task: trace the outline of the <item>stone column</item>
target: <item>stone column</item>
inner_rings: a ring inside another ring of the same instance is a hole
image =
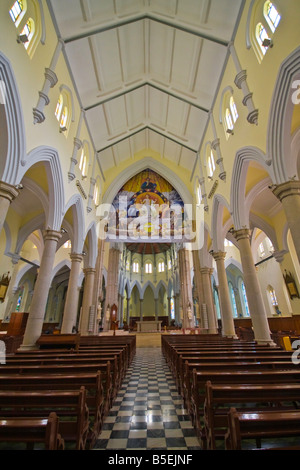
[[[9,207],[11,203],[19,194],[19,190],[14,186],[7,183],[1,181],[0,184],[0,233],[1,233],[7,214]]]
[[[300,181],[291,180],[287,182],[275,185],[271,188],[275,196],[281,201],[292,237],[299,262],[300,262],[300,216],[299,218],[300,210]]]
[[[145,299],[140,299],[140,321],[143,321],[143,300]]]
[[[18,271],[18,262],[20,258],[20,256],[16,254],[14,255],[13,255],[11,259],[12,265],[12,273],[8,289],[6,294],[7,300],[7,304],[6,306],[4,318],[5,320],[10,318],[12,311],[14,296],[13,291],[15,287],[16,279]]]
[[[202,276],[203,288],[204,300],[204,304],[206,307],[208,327],[208,333],[214,334],[218,333],[216,314],[214,306],[212,288],[211,280],[211,276],[213,272],[213,269],[208,267],[204,267],[200,269],[200,271]]]
[[[48,229],[44,231],[43,235],[44,239],[44,249],[35,286],[32,301],[30,307],[28,319],[21,349],[30,349],[34,348],[37,340],[41,336],[48,295],[51,282],[51,277],[53,266],[53,264],[58,242],[61,237],[61,233],[53,230]]]
[[[194,328],[195,325],[193,312],[192,314],[192,318],[188,318],[188,311],[191,309],[192,312],[193,301],[190,268],[189,255],[189,251],[182,247],[178,252],[179,260],[180,286],[181,290],[181,294],[183,313],[183,321],[182,328]]]
[[[82,310],[80,326],[80,332],[83,336],[89,334],[89,326],[90,308],[93,304],[93,293],[95,274],[95,269],[91,267],[83,269],[85,276],[84,289],[82,305]],[[95,316],[97,313],[95,307]]]
[[[178,293],[176,293],[174,298],[175,308],[175,321],[177,325],[180,323],[180,294]]]
[[[244,281],[247,297],[256,342],[260,344],[266,344],[275,345],[271,339],[269,326],[266,312],[260,287],[258,280],[251,249],[250,242],[250,229],[244,228],[232,232],[237,241],[240,252],[242,267],[243,269]]]
[[[115,247],[111,247],[109,251],[109,255],[108,266],[109,266],[107,279],[106,298],[106,306],[105,311],[109,304],[111,308],[113,304],[118,305],[118,295],[119,271],[120,257],[120,253],[119,249]]]
[[[202,276],[200,270],[200,264],[199,251],[197,250],[193,250],[192,254],[193,254],[194,275],[195,284],[198,301],[200,320],[201,318],[201,306],[203,305],[204,301],[204,297],[202,281]]]
[[[126,298],[127,303],[126,301],[126,321],[128,326],[129,326],[130,320],[130,298],[128,295]]]
[[[154,298],[155,304],[155,320],[158,320],[158,300],[159,300],[158,298]]]
[[[171,297],[167,297],[168,307],[168,323],[170,326],[171,320]]]
[[[222,325],[222,334],[227,337],[236,338],[235,330],[230,298],[228,285],[225,267],[225,262],[226,252],[213,252],[212,255],[216,262],[219,284],[220,305],[221,309]]]
[[[83,254],[72,253],[70,254],[71,262],[71,267],[67,293],[62,322],[61,333],[72,333],[73,327],[76,326],[76,319],[77,315],[79,294],[78,283],[79,274],[80,274],[81,263],[83,259]]]

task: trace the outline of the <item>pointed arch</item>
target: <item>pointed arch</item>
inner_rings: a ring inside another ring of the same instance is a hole
[[[296,175],[299,177],[297,170],[297,163],[296,159],[292,158],[291,145],[292,136],[291,135],[291,125],[294,107],[293,96],[295,92],[294,81],[300,78],[300,45],[283,61],[280,67],[275,86],[271,102],[267,135],[267,152],[272,158],[274,170],[274,184],[279,184],[289,180]]]
[[[102,204],[111,204],[115,196],[125,183],[140,172],[149,168],[159,174],[169,182],[176,190],[185,204],[192,204],[193,200],[193,197],[186,185],[177,174],[160,162],[150,157],[146,157],[141,160],[131,165],[121,172],[120,173],[109,186],[103,195]]]
[[[153,283],[149,280],[143,285],[143,286],[141,290],[140,297],[142,300],[144,297],[145,292],[148,286],[149,287],[152,289],[154,297],[155,295],[155,287]]]
[[[158,298],[159,292],[161,287],[163,287],[166,293],[168,293],[168,287],[165,281],[164,280],[160,280],[158,284],[156,285],[154,295],[155,298]]]
[[[249,146],[240,149],[236,154],[234,162],[231,180],[231,187],[230,191],[231,195],[230,203],[231,211],[235,228],[238,229],[249,225],[249,217],[245,210],[245,190],[248,166],[251,161],[254,161],[260,164],[269,175],[273,183],[274,181],[273,169],[269,164],[263,151],[256,147]]]
[[[0,52],[0,121],[2,129],[1,134],[0,159],[0,180],[13,185],[19,183],[17,176],[17,172],[21,162],[22,162],[26,153],[26,148],[25,129],[21,101],[14,73],[9,60]]]
[[[83,249],[84,239],[84,230],[85,224],[84,209],[82,199],[79,194],[74,194],[69,200],[66,206],[64,212],[64,216],[70,208],[72,208],[73,218],[73,238],[72,251],[75,253],[81,253]]]
[[[46,223],[46,226],[54,230],[59,230],[61,225],[62,219],[64,215],[65,200],[64,191],[64,185],[60,160],[57,150],[51,147],[41,146],[32,150],[25,158],[18,170],[17,180],[19,184],[26,172],[36,163],[44,162],[47,174],[49,194],[49,211]]]
[[[86,267],[95,267],[96,260],[97,256],[98,246],[97,242],[96,225],[95,221],[91,222],[86,232],[86,237],[84,238],[88,240],[88,255],[85,260],[85,263],[84,263]]]
[[[212,220],[212,232],[213,246],[213,250],[218,251],[224,249],[224,239],[226,234],[223,229],[223,208],[226,207],[230,213],[230,207],[228,203],[224,197],[220,194],[216,194],[213,201]]]

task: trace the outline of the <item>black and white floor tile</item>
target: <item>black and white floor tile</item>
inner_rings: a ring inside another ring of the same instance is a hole
[[[114,404],[105,420],[102,431],[95,445],[94,450],[113,450],[117,449],[140,450],[200,450],[199,442],[189,416],[184,408],[182,398],[178,393],[172,374],[162,355],[160,348],[138,348],[134,359],[128,371]]]

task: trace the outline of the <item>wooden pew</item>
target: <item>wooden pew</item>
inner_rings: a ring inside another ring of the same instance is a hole
[[[250,412],[238,412],[235,408],[231,408],[228,414],[228,430],[225,436],[225,450],[243,450],[243,441],[251,439],[266,439],[275,438],[279,444],[281,438],[296,437],[300,437],[300,411],[281,411],[260,411],[256,413]],[[282,449],[283,445],[278,445]]]
[[[8,418],[12,419],[17,418],[37,418],[41,416],[48,416],[51,412],[55,412],[59,419],[58,431],[66,443],[71,444],[75,450],[85,450],[89,429],[89,412],[86,397],[86,389],[82,387],[77,391],[0,391],[0,418],[3,420]]]
[[[73,373],[60,375],[54,374],[26,375],[14,374],[0,375],[0,390],[7,391],[22,391],[45,390],[61,390],[65,391],[72,390],[79,390],[83,385],[87,392],[87,405],[89,410],[90,426],[89,434],[87,440],[87,447],[92,448],[102,428],[103,421],[108,409],[105,405],[103,386],[101,378],[101,372],[99,371],[96,373]]]
[[[58,432],[59,420],[55,412],[51,412],[48,418],[11,418],[0,420],[0,442],[5,443],[26,443],[28,449],[33,448],[35,443],[42,443],[45,450],[64,450],[64,443],[63,439]]]
[[[106,361],[99,361],[95,364],[79,364],[73,363],[65,365],[64,363],[44,365],[10,365],[8,364],[0,366],[0,374],[4,374],[8,376],[11,374],[15,374],[24,375],[33,374],[41,376],[51,374],[61,375],[76,374],[92,372],[95,374],[99,371],[101,372],[101,378],[105,401],[108,408],[111,407],[116,390],[113,386],[114,383],[118,384],[118,373],[116,359],[113,363]]]
[[[255,385],[251,384],[221,385],[211,383],[211,381],[207,381],[205,387],[205,394],[204,407],[195,409],[196,417],[196,428],[203,444],[203,447],[212,450],[216,449],[216,440],[220,439],[224,440],[225,431],[227,428],[227,416],[230,409],[233,405],[239,411],[252,411],[254,412],[269,409],[284,409],[288,408],[295,411],[300,401],[300,384],[284,384],[280,385],[268,384]]]

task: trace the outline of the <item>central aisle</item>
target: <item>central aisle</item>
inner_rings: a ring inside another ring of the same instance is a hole
[[[171,450],[200,450],[199,443],[189,416],[184,408],[182,399],[178,392],[170,370],[159,347],[146,348],[136,348],[136,355],[131,365],[113,406],[104,422],[103,428],[94,448],[99,450],[104,449]]]

